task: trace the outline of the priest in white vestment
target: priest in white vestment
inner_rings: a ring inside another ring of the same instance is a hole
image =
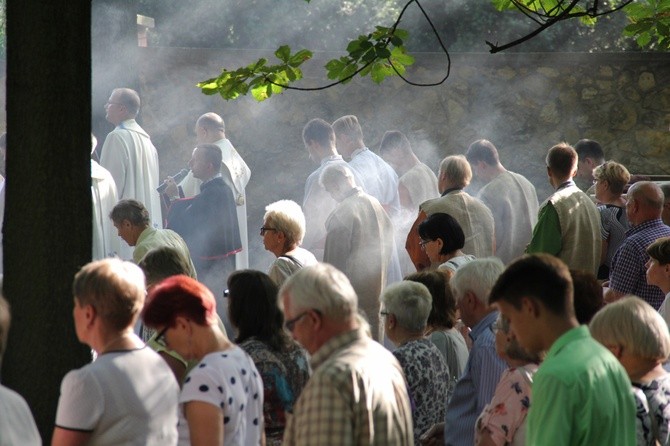
[[[159,185],[159,164],[157,152],[148,134],[139,126],[135,120],[140,108],[140,99],[138,94],[133,90],[125,88],[114,89],[105,107],[107,120],[116,126],[114,130],[107,135],[102,150],[100,164],[110,172],[115,181],[119,199],[134,199],[144,204],[152,218],[152,226],[162,228],[162,215],[160,197],[156,189]],[[121,247],[120,257],[127,260],[132,258],[132,252],[129,247]]]

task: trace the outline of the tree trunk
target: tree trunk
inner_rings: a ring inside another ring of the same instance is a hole
[[[53,0],[7,0],[7,118],[8,140],[6,199],[4,226],[4,292],[11,305],[13,318],[7,351],[3,361],[2,382],[24,396],[31,408],[45,444],[50,444],[61,381],[65,373],[86,363],[90,358],[89,350],[77,341],[73,325],[71,285],[74,273],[91,258],[92,218],[90,182],[91,60],[91,1]]]

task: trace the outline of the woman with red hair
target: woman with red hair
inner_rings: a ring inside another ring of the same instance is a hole
[[[219,445],[261,445],[263,434],[263,384],[253,361],[242,349],[232,343],[220,329],[217,322],[215,298],[205,286],[190,277],[181,275],[167,278],[152,290],[143,312],[144,323],[149,327],[156,329],[165,344],[188,360],[195,360],[199,362],[188,374],[184,382],[179,400],[180,405],[179,444],[202,445],[211,443],[214,438]]]

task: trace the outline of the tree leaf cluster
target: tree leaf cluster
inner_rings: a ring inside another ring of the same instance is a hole
[[[626,6],[625,11],[631,23],[624,28],[623,35],[633,37],[641,48],[655,49],[665,51],[670,50],[670,0],[641,0]]]

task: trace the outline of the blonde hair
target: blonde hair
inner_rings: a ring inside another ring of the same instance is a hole
[[[626,167],[614,161],[608,161],[593,169],[593,178],[600,181],[607,181],[610,189],[613,194],[620,195],[623,193],[625,185],[630,181],[630,174]]]
[[[617,345],[639,357],[664,362],[670,355],[670,334],[667,323],[657,311],[643,300],[635,296],[628,296],[602,308],[593,318],[589,325],[592,336],[603,345]]]
[[[90,305],[96,310],[98,316],[111,328],[117,330],[122,330],[134,324],[144,304],[145,296],[145,279],[142,270],[135,264],[115,258],[110,258],[92,262],[84,266],[75,276],[73,284],[73,293],[75,298],[81,306]]]
[[[280,200],[266,206],[263,221],[271,222],[276,230],[283,233],[286,237],[287,247],[301,244],[304,236],[306,223],[304,214],[300,206],[295,202],[291,200]]]
[[[439,171],[440,175],[445,175],[448,180],[463,188],[469,185],[472,179],[472,172],[471,167],[464,155],[453,155],[445,157],[440,164]]]

